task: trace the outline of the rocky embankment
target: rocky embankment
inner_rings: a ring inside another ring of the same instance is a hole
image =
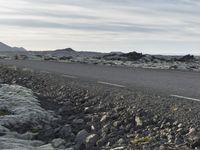
[[[40,107],[39,102],[33,94],[31,90],[17,85],[13,85],[1,84],[0,87],[0,104],[1,102],[0,109],[0,149],[31,149],[46,150],[51,148],[42,141],[35,140],[32,138],[38,134],[35,131],[42,129],[42,125],[48,125],[57,120],[54,116],[54,112],[49,112]]]
[[[16,53],[12,52],[1,52],[0,57],[0,59],[15,59],[26,60],[51,61],[64,62],[68,63],[70,62],[90,64],[102,65],[115,66],[122,66],[138,68],[162,69],[176,70],[199,71],[200,71],[200,56],[187,55],[183,56],[151,55],[134,52],[127,53],[117,52],[106,53],[90,52],[79,52],[74,50],[70,48],[66,49],[53,51],[46,51],[42,52],[38,51],[21,52]]]
[[[101,57],[96,57],[90,58],[92,57],[82,58],[72,58],[67,61],[70,62],[76,62],[90,64],[106,65],[113,66],[122,66],[140,68],[158,69],[177,70],[197,71],[200,71],[200,57],[196,57],[192,55],[178,56],[165,56],[159,55],[161,56],[148,55],[144,55],[140,53],[132,52],[133,53],[123,54],[113,53],[105,55]]]
[[[163,150],[172,149],[196,149],[200,148],[199,124],[198,120],[199,110],[196,104],[181,103],[177,102],[173,99],[165,101],[162,97],[146,95],[138,91],[130,91],[123,89],[108,87],[101,87],[88,82],[68,80],[57,75],[40,73],[25,69],[18,69],[14,67],[6,67],[0,66],[0,77],[1,81],[0,92],[0,149],[47,150],[74,150],[89,149],[87,150],[104,149],[120,150],[131,149],[159,149]],[[191,121],[187,119],[191,117]]]

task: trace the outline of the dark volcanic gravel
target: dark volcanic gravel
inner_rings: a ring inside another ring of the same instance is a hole
[[[49,125],[41,130],[35,138],[50,143],[53,139],[54,147],[58,149],[70,148],[79,150],[80,149],[111,149],[115,150],[126,149],[190,149],[200,148],[200,140],[199,127],[200,113],[199,109],[200,104],[196,102],[186,101],[168,97],[160,96],[156,94],[149,93],[139,89],[129,89],[117,88],[103,85],[99,85],[92,82],[65,78],[55,74],[40,73],[25,69],[19,69],[12,67],[0,66],[0,78],[2,83],[21,85],[31,89],[40,100],[42,107],[48,110],[52,110],[61,116],[60,120]]]

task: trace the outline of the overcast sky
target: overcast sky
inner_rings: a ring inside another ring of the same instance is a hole
[[[77,50],[91,50],[104,52],[115,51],[124,51],[122,52],[136,51],[145,53],[164,54],[200,54],[200,0],[0,0],[0,41],[4,42],[12,46],[22,46],[30,50],[44,50],[71,47]]]

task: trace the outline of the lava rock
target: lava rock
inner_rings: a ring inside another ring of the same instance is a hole
[[[84,124],[84,120],[82,119],[75,119],[71,122],[74,124]]]
[[[83,130],[79,131],[76,136],[75,139],[75,141],[78,145],[85,144],[86,139],[89,134],[84,128]]]
[[[72,134],[73,135],[71,126],[68,124],[64,125],[60,130],[59,133],[60,137],[64,138],[65,139],[71,139]]]
[[[54,148],[65,148],[65,140],[60,138],[56,138],[58,139],[53,139],[52,142],[51,142]]]
[[[86,143],[85,141],[86,145],[86,148],[89,148],[95,146],[97,141],[98,141],[99,137],[99,136],[95,134],[93,134],[89,135],[86,139]]]

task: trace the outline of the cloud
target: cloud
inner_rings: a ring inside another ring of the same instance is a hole
[[[196,0],[114,0],[45,0],[16,0],[14,1],[0,0],[1,9],[0,10],[0,30],[4,30],[4,34],[0,34],[0,38],[6,41],[12,38],[15,44],[22,43],[25,45],[27,40],[32,41],[37,41],[37,39],[47,41],[47,38],[52,41],[55,39],[65,39],[74,44],[75,45],[77,39],[79,47],[83,49],[88,48],[90,44],[92,49],[96,49],[102,45],[102,43],[107,43],[109,48],[114,49],[120,45],[111,43],[109,45],[107,41],[113,41],[127,45],[127,49],[131,48],[132,43],[148,43],[149,47],[155,48],[155,45],[150,45],[155,43],[166,42],[166,50],[169,44],[174,45],[174,49],[178,49],[173,43],[176,41],[185,43],[198,42],[200,41],[200,20],[199,16],[200,10],[200,1]],[[11,33],[11,29],[16,33],[20,34],[21,29],[33,35],[20,35],[19,39],[14,40]],[[44,43],[44,45],[35,43],[33,42],[32,46],[26,44],[31,48],[49,47]],[[61,42],[55,41],[55,47],[61,44],[59,43]],[[33,33],[39,33],[43,32],[37,36]],[[192,45],[188,43],[188,47]],[[198,46],[195,43],[195,48]],[[32,32],[29,32],[30,28]]]
[[[0,22],[1,25],[12,26],[16,26],[30,28],[47,28],[66,29],[79,30],[88,31],[107,32],[105,31],[112,32],[120,33],[123,32],[138,32],[142,33],[142,32],[146,33],[159,32],[166,32],[161,28],[156,27],[158,28],[152,26],[148,26],[148,27],[137,24],[130,23],[112,22],[108,22],[107,24],[96,22],[98,23],[89,24],[82,22],[78,24],[72,23],[62,23],[56,22],[44,21],[40,19],[1,19]]]

